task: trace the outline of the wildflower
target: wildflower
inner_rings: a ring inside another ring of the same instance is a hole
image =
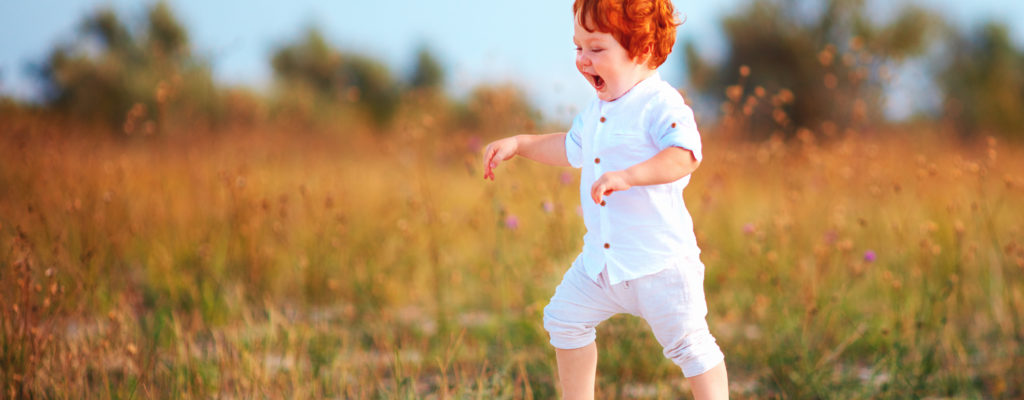
[[[471,152],[478,152],[481,150],[482,142],[479,136],[470,136],[466,142],[467,149]]]
[[[541,205],[543,210],[547,213],[552,213],[554,210],[554,204],[550,201],[543,201]]]
[[[742,228],[744,233],[750,235],[748,234],[753,234],[756,230],[755,224],[751,223],[747,223]]]
[[[869,263],[874,262],[877,258],[877,257],[876,253],[872,250],[866,250],[863,256],[864,261],[869,262]]]
[[[570,185],[573,181],[573,177],[571,173],[567,172],[562,172],[560,175],[560,180],[561,184],[566,185]]]
[[[514,230],[518,229],[519,225],[519,220],[517,216],[509,214],[505,219],[504,222],[506,228],[510,230]]]

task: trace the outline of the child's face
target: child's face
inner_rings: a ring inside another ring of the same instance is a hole
[[[576,17],[575,27],[573,40],[576,46],[576,65],[579,71],[595,89],[600,100],[611,101],[617,99],[642,80],[651,75],[653,71],[646,65],[646,56],[639,60],[634,60],[629,57],[626,49],[610,34],[596,31],[588,32],[581,23]]]

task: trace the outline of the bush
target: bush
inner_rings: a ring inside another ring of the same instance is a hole
[[[218,94],[208,66],[190,53],[188,34],[165,3],[157,3],[149,9],[143,28],[136,32],[130,31],[112,9],[102,9],[85,18],[79,28],[81,34],[77,40],[56,46],[40,69],[39,76],[46,90],[46,104],[78,120],[105,124],[126,135],[150,135],[167,131],[168,124],[177,118],[216,122],[221,112]]]

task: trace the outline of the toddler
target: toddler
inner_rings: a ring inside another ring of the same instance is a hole
[[[564,399],[593,399],[597,357],[595,326],[617,313],[629,313],[646,319],[667,357],[680,366],[696,399],[728,398],[728,386],[724,357],[709,331],[705,318],[707,311],[703,289],[704,268],[682,192],[702,158],[701,143],[692,112],[678,92],[660,78],[656,68],[664,62],[674,45],[677,22],[670,0],[574,0],[576,67],[598,95],[574,120],[568,132],[508,137],[488,144],[484,153],[484,178],[494,180],[495,167],[517,155],[555,166],[570,166],[581,169],[580,193],[586,232],[582,251],[567,272],[544,311],[544,325],[555,348],[560,382]]]

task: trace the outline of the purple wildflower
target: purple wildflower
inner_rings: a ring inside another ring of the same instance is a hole
[[[866,250],[863,256],[865,262],[874,262],[877,258],[877,257],[876,253],[872,250]]]
[[[518,229],[519,225],[519,220],[517,216],[513,215],[509,215],[505,218],[504,223],[506,228],[510,230],[514,230]]]

